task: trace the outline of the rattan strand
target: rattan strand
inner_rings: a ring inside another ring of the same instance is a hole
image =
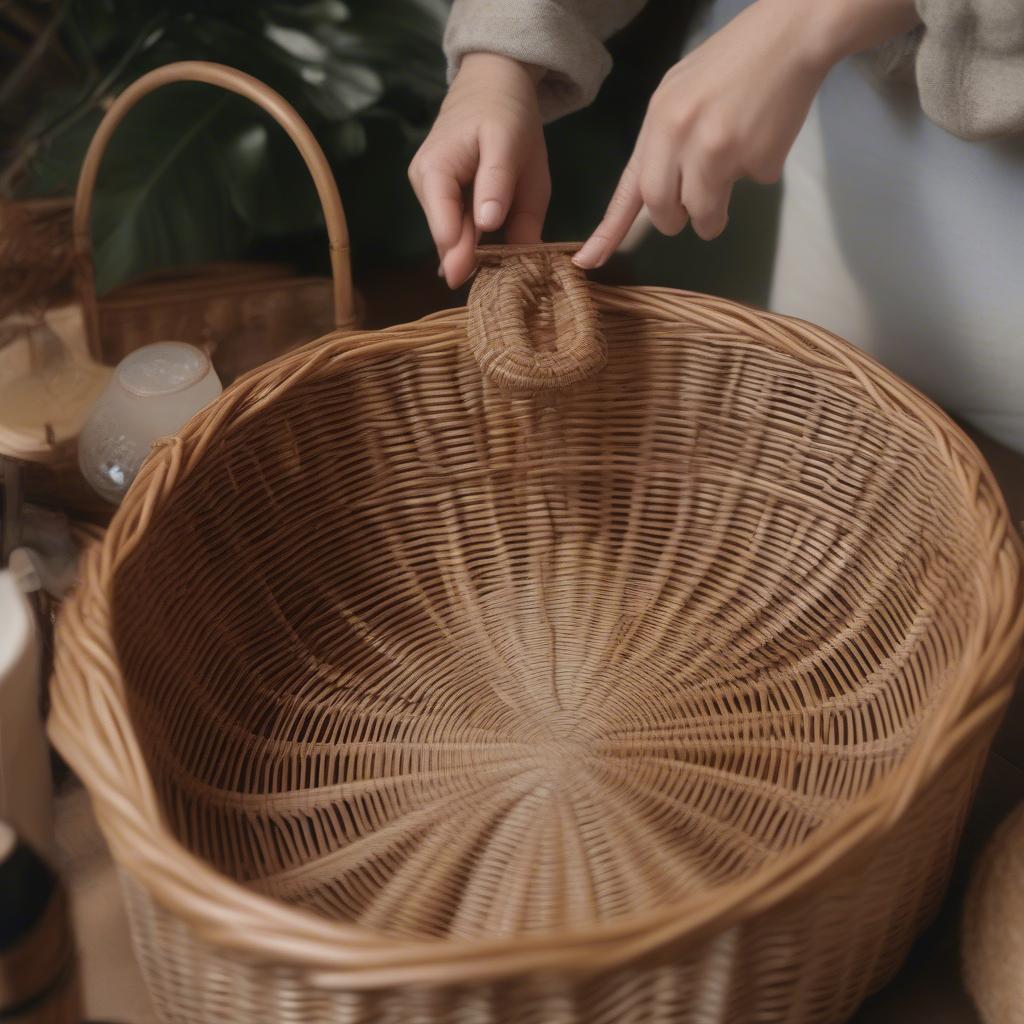
[[[250,374],[148,459],[61,621],[50,733],[92,791],[100,823],[125,874],[142,963],[166,1020],[640,1022],[838,1021],[895,969],[941,896],[976,776],[1021,657],[1021,551],[992,478],[976,450],[940,411],[864,356],[813,326],[679,291],[594,288],[608,365],[559,390],[541,368],[536,390],[480,371],[479,303],[388,331],[330,337]],[[558,349],[554,304],[539,268],[568,257],[519,249],[499,256],[535,287],[522,316]]]

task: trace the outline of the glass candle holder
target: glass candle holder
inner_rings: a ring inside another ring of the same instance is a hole
[[[78,450],[80,471],[96,492],[109,501],[118,503],[131,484],[155,440],[175,433],[195,414],[222,392],[221,383],[206,353],[194,346],[178,342],[160,342],[134,350],[118,364],[108,385],[95,404],[79,436]]]

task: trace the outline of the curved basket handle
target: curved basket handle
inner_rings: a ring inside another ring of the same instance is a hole
[[[131,108],[146,95],[167,84],[189,81],[214,85],[247,98],[262,108],[286,131],[300,152],[313,178],[324,213],[330,243],[335,327],[349,327],[353,321],[353,303],[348,229],[337,185],[322,149],[307,126],[292,106],[276,92],[256,78],[225,65],[200,60],[170,63],[147,73],[122,92],[107,111],[90,143],[83,162],[75,195],[73,215],[73,243],[77,282],[89,348],[93,358],[100,360],[102,354],[91,240],[91,213],[97,174],[111,136]]]
[[[504,391],[522,396],[566,389],[599,373],[607,360],[607,348],[596,306],[588,288],[584,272],[571,263],[570,256],[581,248],[578,243],[540,243],[483,246],[477,249],[478,270],[468,298],[467,330],[471,348],[483,374]]]

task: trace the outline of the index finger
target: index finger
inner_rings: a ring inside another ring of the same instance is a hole
[[[581,249],[573,258],[574,263],[584,269],[591,269],[602,266],[623,240],[643,206],[640,189],[638,165],[634,154],[627,165],[614,192],[604,217]]]

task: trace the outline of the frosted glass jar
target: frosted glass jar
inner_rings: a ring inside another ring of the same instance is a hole
[[[129,354],[118,364],[107,387],[96,402],[79,437],[79,466],[88,483],[104,498],[115,503],[119,502],[135,477],[155,440],[175,433],[195,414],[221,393],[221,383],[206,353],[189,344],[167,341],[145,346]]]

